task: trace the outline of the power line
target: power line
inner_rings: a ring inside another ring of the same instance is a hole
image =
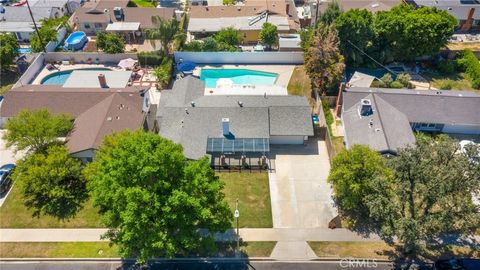
[[[37,35],[39,39],[40,44],[44,52],[46,53],[46,50],[42,39],[38,28],[36,23],[32,12],[30,7],[29,2],[30,1],[26,0],[26,2],[30,16],[34,25],[34,27],[36,31]]]
[[[369,55],[365,52],[359,48],[349,40],[347,38],[347,42],[353,46],[356,49],[369,58],[380,66],[387,70],[395,75],[398,73],[385,66]]]

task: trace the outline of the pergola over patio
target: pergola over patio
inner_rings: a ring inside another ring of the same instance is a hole
[[[109,24],[106,28],[106,32],[116,32],[120,34],[126,38],[128,43],[131,39],[135,42],[137,38],[136,33],[140,33],[140,23],[138,22],[114,22]]]

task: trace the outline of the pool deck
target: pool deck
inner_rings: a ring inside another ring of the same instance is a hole
[[[206,65],[199,66],[193,71],[193,75],[200,77],[200,72],[202,68],[217,69],[247,69],[265,72],[275,73],[279,74],[274,86],[258,86],[252,85],[215,88],[205,88],[205,95],[280,95],[288,95],[287,91],[287,87],[296,65],[218,65],[214,66]]]
[[[96,68],[109,68],[113,70],[113,71],[117,70],[120,71],[124,69],[122,69],[117,67],[105,65],[103,64],[79,64],[67,65],[61,64],[63,65],[55,65],[56,68],[51,69],[53,70],[48,70],[45,65],[35,78],[31,84],[35,85],[39,85],[43,79],[44,78],[49,75],[60,71],[64,71],[81,69]]]

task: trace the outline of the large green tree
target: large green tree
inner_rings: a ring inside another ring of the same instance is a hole
[[[395,60],[412,60],[416,57],[433,54],[438,52],[440,48],[447,44],[448,40],[452,35],[455,27],[458,21],[446,11],[434,8],[424,7],[417,9],[410,5],[402,4],[387,11],[378,12],[375,17],[374,26],[378,40],[386,41],[387,45],[386,49],[391,49],[393,53]]]
[[[226,27],[228,28],[223,28],[214,35],[214,39],[219,43],[223,43],[233,47],[236,47],[240,45],[242,41],[242,39],[238,30],[237,30],[232,27]]]
[[[387,166],[385,161],[379,153],[363,145],[354,145],[349,149],[338,154],[333,160],[332,167],[327,181],[332,184],[334,190],[335,198],[339,205],[340,210],[349,216],[354,217],[353,222],[360,221],[360,223],[369,217],[369,213],[365,200],[367,196],[372,193],[377,181],[391,181],[392,172]]]
[[[8,70],[18,54],[18,51],[19,45],[17,40],[13,35],[9,34],[0,34],[0,65],[2,70]]]
[[[271,47],[277,43],[278,34],[277,27],[277,26],[271,23],[267,22],[262,25],[262,29],[260,32],[260,38],[265,45],[270,49]]]
[[[19,161],[17,165],[13,178],[19,184],[23,194],[24,202],[26,207],[33,210],[34,216],[49,215],[61,219],[68,219],[74,216],[88,197],[86,185],[86,181],[81,175],[82,163],[78,160],[71,157],[67,148],[62,145],[55,145],[48,148],[45,153],[34,153]]]
[[[320,93],[325,94],[329,85],[338,81],[341,77],[345,68],[343,56],[341,54],[339,48],[339,42],[337,32],[334,25],[330,25],[320,24],[314,33],[304,57],[305,57],[305,68],[315,87]]]
[[[329,2],[325,11],[319,14],[319,17],[317,23],[321,23],[326,24],[328,25],[333,23],[338,16],[342,13],[342,10],[338,2],[339,1],[334,0],[330,2]]]
[[[388,200],[383,199],[387,189],[379,190],[366,196],[372,217],[381,222],[381,232],[383,236],[390,238],[396,237],[402,246],[405,253],[414,254],[422,249],[430,239],[454,233],[462,235],[474,234],[480,227],[480,209],[472,202],[472,195],[480,193],[480,165],[478,161],[480,153],[480,147],[472,144],[468,146],[466,151],[460,151],[459,143],[445,135],[441,135],[436,138],[424,135],[419,135],[415,145],[400,150],[397,157],[390,160],[390,166],[394,172],[394,180]]]
[[[44,50],[44,46],[45,46],[51,41],[57,41],[57,33],[54,28],[46,27],[41,27],[39,30],[40,36],[36,33],[32,34],[30,38],[30,45],[33,52],[41,52]]]
[[[179,22],[174,18],[167,20],[163,19],[157,16],[152,17],[152,21],[156,28],[147,31],[147,38],[151,40],[160,40],[162,47],[163,53],[169,54],[170,50],[169,51],[170,46],[175,39],[178,33],[179,29]]]
[[[105,236],[118,245],[123,256],[136,256],[138,262],[143,262],[149,258],[163,256],[187,255],[196,252],[213,248],[213,233],[224,231],[229,227],[232,216],[222,192],[223,185],[210,167],[209,160],[205,158],[195,161],[187,161],[182,152],[182,147],[153,133],[141,131],[125,131],[106,137],[93,162],[89,164],[85,172],[94,201],[103,216],[103,222],[110,229]],[[203,233],[198,230],[207,229]]]
[[[16,151],[21,150],[27,150],[33,152],[45,152],[48,147],[49,146],[58,142],[58,137],[64,137],[73,129],[73,122],[70,116],[64,114],[52,115],[47,109],[33,110],[24,109],[16,116],[8,120],[5,126],[6,130],[3,138],[6,142],[7,147],[13,146]]]
[[[124,40],[119,34],[115,33],[97,32],[96,37],[96,45],[97,49],[101,49],[104,52],[110,54],[122,53],[124,52],[125,44]]]

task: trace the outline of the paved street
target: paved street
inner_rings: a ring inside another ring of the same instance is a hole
[[[294,269],[299,270],[339,270],[344,269],[367,270],[387,270],[392,269],[391,263],[383,263],[371,261],[349,261],[345,260],[340,262],[326,261],[311,261],[299,262],[277,261],[223,261],[206,261],[160,262],[152,264],[149,269],[156,270],[181,270],[185,269],[194,270],[208,270],[212,269],[219,270],[250,270],[290,270]],[[64,262],[60,261],[0,262],[0,269],[5,270],[65,270],[107,270],[120,269],[125,270],[134,269],[131,262],[123,263],[120,261],[100,261],[91,260],[87,261],[68,261]]]

